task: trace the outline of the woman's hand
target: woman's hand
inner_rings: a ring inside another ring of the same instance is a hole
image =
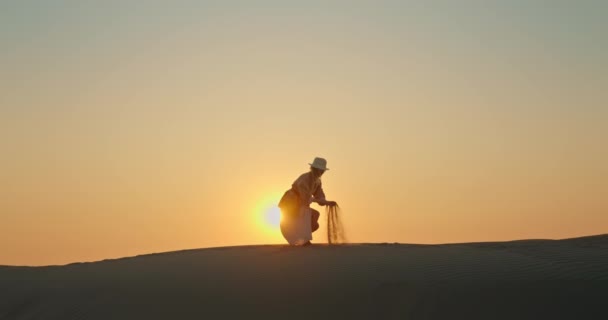
[[[335,206],[337,206],[337,202],[333,201],[325,201],[325,204],[332,207]]]
[[[332,206],[337,206],[337,203],[334,201],[323,200],[325,199],[321,200],[318,200],[317,203],[322,206],[327,206],[325,205]]]

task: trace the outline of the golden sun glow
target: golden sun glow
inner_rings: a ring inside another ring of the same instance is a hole
[[[258,222],[266,230],[273,233],[276,233],[280,226],[280,221],[281,217],[280,210],[277,205],[280,199],[280,195],[275,193],[274,195],[266,197],[260,201],[256,209],[256,219]]]
[[[265,215],[265,220],[267,224],[275,228],[279,228],[280,224],[281,215],[280,213],[280,209],[275,205],[266,210]]]

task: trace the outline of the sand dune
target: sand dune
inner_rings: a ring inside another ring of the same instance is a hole
[[[608,308],[603,305],[608,296],[608,235],[559,240],[529,240],[506,242],[451,244],[441,245],[381,244],[357,244],[334,246],[291,247],[278,245],[231,247],[170,252],[97,262],[44,267],[0,267],[0,319],[294,319],[599,319],[608,319]]]

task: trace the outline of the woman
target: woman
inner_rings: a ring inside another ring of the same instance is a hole
[[[312,240],[312,232],[316,231],[319,227],[318,221],[320,214],[317,210],[310,208],[310,203],[315,202],[322,206],[328,205],[333,206],[338,204],[334,201],[327,201],[322,187],[321,178],[325,171],[330,170],[326,167],[327,163],[325,159],[317,157],[310,165],[310,171],[301,175],[299,178],[294,181],[290,190],[286,191],[279,204],[282,213],[281,220],[281,231],[286,240],[292,245],[311,245],[310,240]]]

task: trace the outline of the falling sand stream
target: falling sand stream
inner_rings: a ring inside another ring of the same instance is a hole
[[[333,244],[346,243],[346,239],[344,231],[344,228],[340,219],[340,208],[337,205],[333,206],[326,206],[327,222],[327,240],[329,244]]]

